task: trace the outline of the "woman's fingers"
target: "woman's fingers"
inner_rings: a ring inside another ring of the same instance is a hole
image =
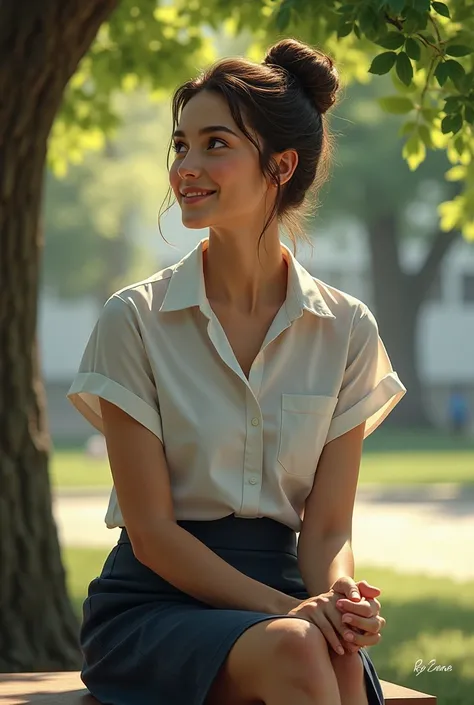
[[[340,655],[344,654],[344,647],[341,640],[339,638],[336,631],[331,623],[322,611],[317,614],[317,619],[314,620],[314,623],[320,630],[333,650]]]
[[[360,594],[366,597],[370,596],[380,595],[381,590],[375,586],[370,585],[366,580],[361,580],[356,583],[359,589]]]
[[[377,633],[384,628],[386,621],[383,617],[377,616],[367,618],[354,615],[344,615],[342,618],[342,623],[349,626],[353,629],[355,628],[360,629],[365,632]]]
[[[343,598],[337,600],[336,605],[340,612],[354,614],[365,617],[369,617],[374,616],[379,613],[381,607],[380,602],[376,599],[372,599],[368,600],[364,597],[359,603]]]
[[[351,598],[355,600],[360,600],[361,596],[357,585],[353,578],[349,576],[341,576],[338,580],[336,580],[331,587],[334,592],[339,592],[348,598]]]
[[[334,606],[334,604],[328,604],[325,609],[324,613],[332,628],[337,634],[339,639],[342,640],[344,649],[348,650],[349,644],[345,637],[346,634],[353,628],[352,625],[346,624],[342,621],[342,616]],[[364,631],[360,633],[365,633],[365,629]],[[355,628],[357,632],[357,627],[355,627]]]
[[[345,641],[351,643],[349,644],[356,645],[362,647],[370,646],[378,644],[381,638],[381,634],[379,633],[371,634],[373,633],[367,633],[360,635],[356,633],[351,631],[352,632],[347,632],[345,638],[344,636]]]

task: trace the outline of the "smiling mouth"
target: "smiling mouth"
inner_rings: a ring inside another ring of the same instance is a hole
[[[194,196],[183,196],[182,198],[182,202],[188,204],[192,204],[200,202],[205,200],[216,193],[215,190],[204,195]]]

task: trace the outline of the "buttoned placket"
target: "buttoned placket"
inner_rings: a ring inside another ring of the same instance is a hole
[[[292,324],[285,304],[281,307],[271,324],[261,348],[252,365],[248,380],[243,372],[237,360],[223,328],[207,301],[201,309],[208,319],[207,329],[209,337],[217,352],[223,361],[242,381],[246,387],[246,435],[242,484],[242,503],[238,516],[245,518],[256,518],[259,513],[260,499],[262,488],[263,474],[264,420],[258,398],[263,378],[264,368],[264,349]],[[302,315],[302,310],[295,316]]]

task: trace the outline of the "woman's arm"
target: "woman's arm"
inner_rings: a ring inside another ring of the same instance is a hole
[[[354,560],[351,543],[353,510],[357,486],[365,422],[326,444],[320,458],[312,490],[306,501],[304,518],[298,544],[298,562],[305,586],[310,595],[317,595],[328,591],[337,579],[345,574],[354,578]]]
[[[214,607],[258,611],[270,614],[284,614],[302,602],[247,576],[231,566],[195,537],[177,524],[174,514],[168,467],[162,443],[158,437],[115,405],[100,398],[100,403],[110,465],[118,500],[134,553],[138,560],[182,591]]]

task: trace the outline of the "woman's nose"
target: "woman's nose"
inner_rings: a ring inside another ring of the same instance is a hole
[[[182,179],[189,175],[198,175],[202,170],[195,156],[190,156],[189,152],[181,161],[178,168],[178,174]]]

